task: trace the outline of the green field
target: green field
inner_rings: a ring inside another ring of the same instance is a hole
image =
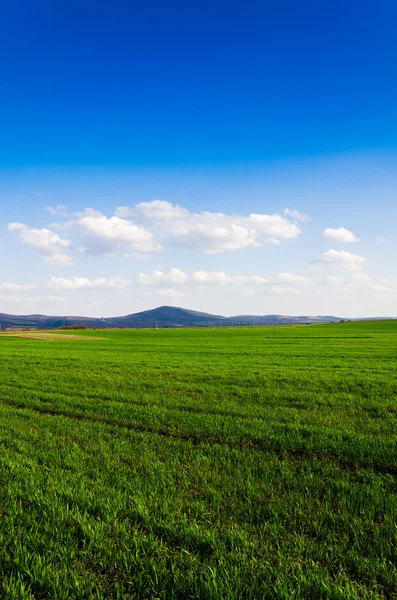
[[[276,328],[257,327],[187,330],[83,331],[82,338],[28,339],[0,335],[0,598],[21,600],[26,598],[83,599],[314,599],[397,598],[397,321]]]

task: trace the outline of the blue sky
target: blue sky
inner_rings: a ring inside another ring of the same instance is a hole
[[[150,2],[142,6],[129,2],[31,2],[18,0],[0,8],[0,150],[1,256],[0,311],[17,313],[86,314],[109,317],[169,303],[228,315],[245,313],[334,314],[345,316],[396,315],[397,291],[396,247],[397,243],[396,36],[397,5],[393,1],[343,2]]]

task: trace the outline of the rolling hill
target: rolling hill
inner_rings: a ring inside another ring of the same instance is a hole
[[[15,315],[0,313],[0,323],[1,329],[16,328],[26,328],[49,329],[59,328],[63,325],[84,325],[90,328],[155,328],[217,326],[223,325],[227,326],[238,325],[271,324],[288,324],[339,321],[339,317],[331,316],[301,316],[267,315],[258,316],[248,315],[242,315],[231,317],[227,317],[171,306],[162,306],[154,309],[117,317],[103,318],[93,318],[82,316],[48,316],[39,314],[27,315]]]

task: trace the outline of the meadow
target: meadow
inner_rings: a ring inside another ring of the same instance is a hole
[[[210,329],[85,331],[39,339],[0,335],[0,597],[6,599],[199,599],[206,600],[271,599],[397,599],[397,320],[290,327],[255,327]]]

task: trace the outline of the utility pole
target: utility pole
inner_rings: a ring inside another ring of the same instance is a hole
[[[276,321],[274,316],[273,318],[273,330],[275,334],[276,332]]]

